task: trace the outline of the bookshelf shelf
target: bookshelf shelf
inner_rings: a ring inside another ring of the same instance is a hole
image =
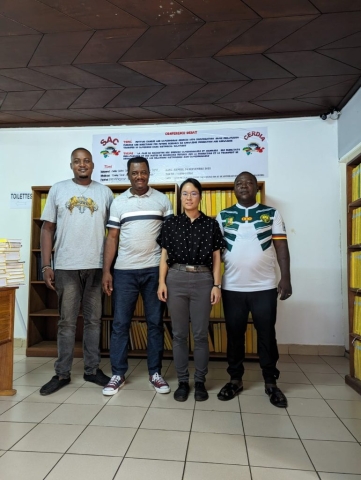
[[[349,343],[350,373],[345,378],[345,382],[355,390],[361,394],[361,292],[361,206],[361,154],[347,165],[347,217],[348,271],[348,295],[349,317]]]
[[[44,356],[57,357],[56,337],[57,333],[57,322],[59,317],[56,292],[47,289],[39,269],[40,255],[40,235],[42,222],[40,218],[47,194],[51,187],[32,187],[33,195],[31,233],[30,268],[29,303],[27,350],[26,351],[27,356]],[[210,359],[226,359],[226,345],[225,322],[223,315],[223,308],[219,305],[212,309],[209,330]],[[143,358],[147,356],[146,348],[137,348],[144,340],[144,333],[140,324],[145,324],[144,313],[142,303],[138,301],[132,322],[129,356]],[[109,356],[110,335],[113,316],[110,298],[105,298],[103,305],[101,345],[101,356]],[[226,207],[222,202],[222,192],[227,192],[229,202],[233,188],[233,183],[202,183],[203,190],[208,192],[208,206],[210,205],[209,200],[213,195],[213,206],[217,203],[219,210]],[[175,214],[181,212],[178,184],[151,184],[152,187],[167,194],[171,192],[170,197]],[[247,341],[248,347],[246,357],[250,359],[258,358],[256,351],[256,333],[250,321]],[[83,356],[82,345],[83,318],[81,313],[78,318],[74,356],[79,358]],[[164,321],[165,329],[165,335],[168,339],[168,343],[165,342],[164,358],[172,358],[171,341],[171,320],[165,311]],[[119,194],[125,191],[130,185],[109,185],[114,194]],[[264,202],[265,192],[265,182],[259,182],[258,202]],[[216,216],[206,210],[206,203],[201,210],[212,217]],[[190,335],[190,357],[192,357],[192,340]],[[236,203],[234,196],[230,204]],[[221,195],[216,199],[216,195]]]

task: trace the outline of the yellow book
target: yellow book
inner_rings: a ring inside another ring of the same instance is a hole
[[[247,326],[246,335],[246,353],[252,353],[253,344],[252,335],[252,324],[248,324]]]
[[[138,346],[137,337],[135,332],[134,323],[136,323],[132,321],[130,326],[130,330],[132,334],[133,338],[133,342],[134,348],[135,350],[139,348]]]
[[[134,336],[136,340],[135,342],[136,344],[136,348],[139,349],[143,349],[143,342],[141,337],[140,336],[139,326],[139,322],[132,322],[131,324],[133,328]]]
[[[226,207],[226,192],[227,191],[223,190],[221,192],[221,210],[224,210]],[[217,214],[219,213],[218,211]]]
[[[212,214],[212,199],[211,192],[210,190],[206,190],[205,193],[205,210],[203,211],[206,215],[211,216]]]
[[[221,330],[221,351],[224,353],[228,352],[227,351],[227,335],[225,322],[220,324]]]
[[[226,190],[226,208],[231,207],[233,203],[232,202],[232,190]]]
[[[170,330],[169,329],[168,327],[166,330],[166,332],[169,346],[169,350],[172,350],[173,346],[173,341]]]
[[[220,351],[219,346],[218,327],[218,325],[217,323],[213,323],[213,329],[214,347],[216,353],[218,353]]]
[[[258,203],[262,203],[261,200],[261,193],[258,189],[258,191],[256,195],[256,200]]]
[[[257,341],[257,332],[254,326],[254,324],[252,324],[252,353],[256,353],[258,352]]]
[[[46,202],[48,194],[46,193],[41,193],[40,198],[40,206],[41,214],[42,214],[45,207]]]
[[[238,201],[234,193],[234,191],[232,191],[232,205],[236,204],[237,202],[238,204]]]
[[[194,352],[194,337],[193,335],[191,323],[189,323],[189,339],[190,351],[193,352]]]
[[[222,194],[221,190],[216,190],[215,194],[216,200],[215,209],[216,207],[215,213],[212,214],[215,216],[222,210]]]
[[[145,350],[147,347],[147,326],[146,322],[140,322],[140,325],[143,336],[143,338],[145,345]]]
[[[208,215],[212,216],[216,216],[216,191],[211,191],[211,211]]]
[[[219,301],[217,304],[213,305],[215,318],[217,319],[221,318],[221,306]]]
[[[140,341],[141,349],[146,349],[146,343],[144,338],[142,326],[142,322],[137,322],[136,325],[137,330],[138,334],[138,337]]]
[[[213,341],[212,343],[212,339],[209,330],[208,333],[208,340],[209,352],[213,352],[215,351]]]
[[[355,167],[352,169],[352,173],[351,175],[352,181],[351,183],[352,185],[351,200],[354,201],[357,199],[357,191],[356,186],[357,178],[356,180],[357,174],[357,167]]]

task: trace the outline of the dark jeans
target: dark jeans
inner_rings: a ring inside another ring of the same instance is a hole
[[[189,354],[188,340],[189,336],[189,321],[191,321],[192,330],[194,341],[194,359],[195,371],[194,378],[195,382],[205,382],[206,375],[208,371],[209,350],[208,339],[208,329],[211,307],[211,292],[213,285],[213,277],[210,271],[206,272],[195,273],[182,271],[170,268],[168,272],[166,281],[168,293],[168,298],[167,303],[171,318],[173,334],[173,352],[174,362],[179,382],[189,382],[189,376],[188,366]]]
[[[222,290],[222,294],[227,332],[227,358],[229,366],[227,370],[232,380],[241,380],[244,374],[245,344],[245,335],[249,313],[251,312],[254,325],[257,331],[257,347],[260,364],[265,383],[274,384],[279,377],[279,370],[275,367],[279,358],[276,337],[275,328],[277,308],[277,289],[252,292],[241,292]]]
[[[114,270],[113,282],[114,314],[110,346],[110,357],[113,375],[117,375],[124,376],[128,368],[128,363],[127,359],[128,355],[129,331],[139,293],[141,294],[143,300],[146,320],[147,324],[147,358],[149,374],[161,373],[163,350],[164,335],[163,324],[163,315],[164,307],[163,302],[159,301],[157,295],[159,271],[159,267],[151,267],[151,268],[127,270]]]
[[[102,269],[74,270],[57,270],[55,272],[55,286],[58,297],[59,315],[57,340],[58,350],[58,358],[55,363],[55,370],[56,374],[65,378],[69,378],[72,365],[77,320],[81,303],[84,321],[83,342],[84,370],[86,374],[94,374],[99,366],[100,360],[99,342],[100,338],[102,307]]]

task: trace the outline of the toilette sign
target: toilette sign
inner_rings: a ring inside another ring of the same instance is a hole
[[[32,193],[30,192],[11,192],[10,195],[10,209],[30,209],[32,204]]]
[[[161,132],[143,134],[134,132],[127,133],[121,132],[93,136],[93,159],[95,166],[93,174],[94,179],[105,184],[129,183],[127,176],[127,160],[135,156],[141,156],[148,159],[150,166],[152,183],[178,183],[189,177],[193,177],[202,182],[218,182],[233,181],[236,175],[245,170],[249,171],[258,177],[268,176],[268,135],[267,128],[208,130],[180,128],[178,129],[165,129]]]

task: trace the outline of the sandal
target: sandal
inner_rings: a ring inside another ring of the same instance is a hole
[[[239,385],[232,383],[227,383],[220,391],[217,396],[218,399],[222,401],[228,401],[234,398],[239,393],[243,391],[243,385]]]
[[[287,408],[288,404],[287,399],[281,390],[276,386],[272,386],[270,387],[265,387],[265,393],[269,396],[271,404],[279,408]]]

